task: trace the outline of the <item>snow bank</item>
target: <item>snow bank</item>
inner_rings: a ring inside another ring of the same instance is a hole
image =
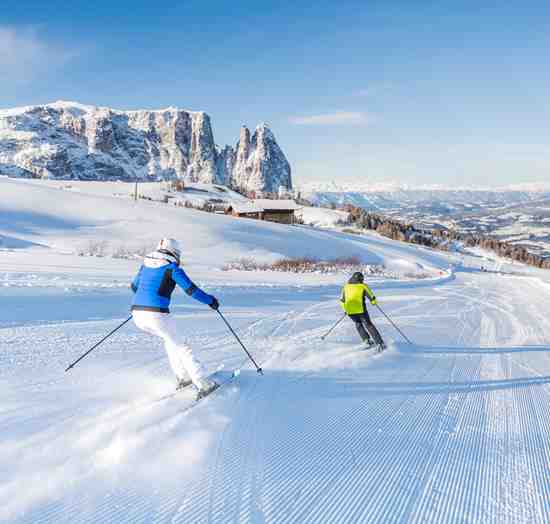
[[[304,223],[310,225],[320,227],[335,227],[338,223],[347,221],[349,213],[342,211],[316,207],[309,207],[305,206],[301,211]]]

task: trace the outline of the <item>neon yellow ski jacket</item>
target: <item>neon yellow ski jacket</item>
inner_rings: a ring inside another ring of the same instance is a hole
[[[376,304],[376,299],[374,294],[370,288],[364,283],[348,283],[343,286],[341,301],[341,307],[348,315],[364,313],[366,310],[366,302],[365,297],[367,297],[372,304]]]

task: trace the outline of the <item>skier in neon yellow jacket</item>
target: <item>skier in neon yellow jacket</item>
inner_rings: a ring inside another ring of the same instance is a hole
[[[356,272],[343,287],[341,298],[341,306],[346,313],[354,322],[357,330],[363,341],[371,345],[371,336],[380,351],[386,348],[385,344],[379,332],[372,322],[368,313],[366,303],[367,297],[372,305],[376,305],[376,298],[372,291],[364,282],[364,275],[360,272]]]

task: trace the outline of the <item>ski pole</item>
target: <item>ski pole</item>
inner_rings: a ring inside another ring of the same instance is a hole
[[[132,314],[131,316],[114,329],[102,339],[91,348],[82,355],[65,369],[65,373],[71,369],[79,362],[95,349],[107,339],[132,319]]]
[[[216,310],[228,328],[234,336],[241,346],[255,367],[257,372],[262,375],[263,375],[263,371],[261,367],[259,367],[255,361],[252,356],[246,348],[243,343],[229,323],[219,309]]]
[[[392,325],[408,343],[412,345],[413,344],[411,341],[402,331],[382,309],[377,303],[376,305],[377,307],[380,311]]]
[[[338,326],[347,315],[345,312],[344,315],[331,327],[329,331],[322,336],[321,335],[321,340],[323,340]]]

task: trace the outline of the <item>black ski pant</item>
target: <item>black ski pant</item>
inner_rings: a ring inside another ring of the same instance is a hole
[[[376,344],[380,345],[384,343],[379,332],[372,322],[369,315],[367,311],[364,312],[357,314],[350,314],[349,316],[353,321],[357,330],[363,341],[367,342],[369,339],[369,334]]]

